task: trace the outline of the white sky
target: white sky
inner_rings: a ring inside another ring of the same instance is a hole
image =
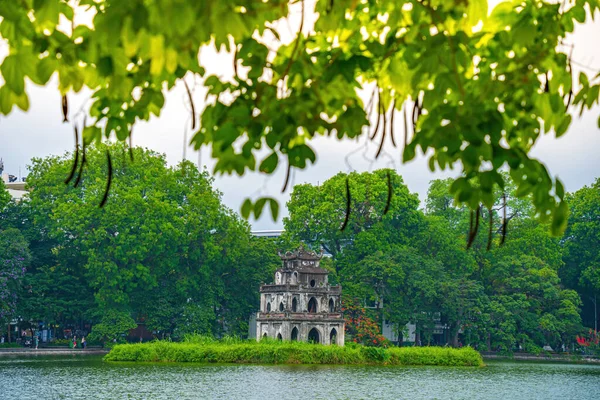
[[[4,159],[5,172],[15,175],[26,175],[26,166],[31,158],[60,154],[73,149],[73,130],[71,125],[62,123],[60,95],[54,82],[44,88],[29,84],[27,90],[30,96],[30,110],[26,113],[16,109],[7,117],[0,117],[0,157]],[[317,163],[302,171],[296,171],[292,176],[291,184],[322,182],[341,171],[365,171],[392,166],[402,175],[410,190],[419,194],[421,200],[425,198],[429,181],[437,178],[457,175],[459,170],[431,173],[428,168],[426,158],[420,157],[405,165],[401,165],[401,150],[394,149],[389,142],[384,150],[391,154],[387,157],[382,155],[377,162],[372,162],[377,145],[369,142],[365,159],[362,150],[351,153],[365,145],[365,137],[361,137],[360,142],[347,140],[340,143],[337,139],[320,138],[310,143],[317,153]],[[561,139],[555,139],[552,133],[541,137],[533,150],[533,155],[545,163],[551,175],[560,177],[565,184],[566,190],[573,191],[594,182],[596,177],[600,177],[600,158],[597,154],[600,147],[600,131],[597,124],[600,109],[597,107],[579,119],[575,118],[569,131]],[[182,159],[185,146],[187,159],[198,162],[198,153],[184,145],[184,133],[189,125],[189,114],[186,94],[181,84],[166,96],[166,102],[160,118],[153,118],[149,123],[140,123],[134,126],[133,144],[146,147],[165,153],[169,164],[175,164]],[[268,195],[278,198],[281,205],[289,199],[290,188],[286,194],[280,194],[285,172],[282,165],[273,175],[267,177],[257,173],[247,173],[244,177],[230,176],[216,177],[215,185],[223,194],[224,204],[238,212],[244,198]],[[578,63],[592,68],[584,70],[590,75],[592,70],[600,72],[600,14],[596,13],[595,22],[577,27],[574,36],[568,40],[576,45],[572,58]],[[206,49],[200,56],[208,72],[227,77],[232,74],[231,55]],[[251,221],[254,229],[278,229],[282,227],[282,220],[274,222],[266,211],[260,221]],[[89,92],[76,96],[70,95],[70,115],[73,116],[89,96]],[[202,108],[205,93],[199,79],[194,94],[196,109]],[[205,148],[200,155],[201,163],[211,171],[214,163],[210,158],[210,150]],[[396,118],[396,134],[403,131],[402,118]],[[290,23],[292,32],[297,29],[298,19],[292,16]],[[344,160],[349,154],[350,169]],[[289,31],[287,26],[282,26],[282,31]],[[574,65],[577,74],[581,67]],[[4,47],[0,47],[0,53],[5,53]]]

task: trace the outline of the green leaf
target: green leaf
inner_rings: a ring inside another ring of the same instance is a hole
[[[262,161],[259,167],[259,171],[269,174],[273,173],[273,172],[276,168],[278,164],[278,156],[276,152],[273,152],[273,153]]]
[[[556,187],[555,192],[556,190],[556,194],[559,198],[559,199],[563,200],[565,192],[564,191],[564,187],[562,183],[559,179],[556,179],[556,184],[555,182]]]
[[[14,104],[16,104],[20,109],[24,111],[28,111],[29,107],[29,101],[27,93],[24,93],[19,96],[18,96],[14,94],[12,95],[13,97]]]
[[[589,81],[586,74],[584,72],[580,72],[579,77],[579,81],[581,85],[585,88],[589,87]]]
[[[123,44],[123,48],[125,53],[127,57],[131,57],[135,56],[138,51],[139,47],[139,37],[133,30],[132,25],[132,21],[131,17],[127,17],[124,22],[121,31],[121,40]]]
[[[44,29],[49,29],[51,30],[55,28],[59,21],[60,7],[59,0],[45,0],[40,7],[36,9],[35,16],[36,20],[40,26]]]
[[[10,89],[6,86],[2,86],[0,89],[0,113],[7,115],[11,112],[13,105],[13,97],[14,95]]]
[[[244,219],[248,219],[252,210],[253,207],[252,202],[249,198],[246,198],[243,203],[241,207],[241,214]]]
[[[570,125],[572,118],[571,114],[566,114],[560,123],[556,128],[556,137],[558,138],[562,136],[567,130]]]
[[[265,206],[267,201],[267,198],[259,198],[254,205],[254,212],[255,218],[256,220],[260,219],[260,217]]]
[[[24,80],[24,72],[16,55],[8,55],[4,60],[0,68],[6,84],[15,94],[20,95],[24,93],[24,89],[25,85]]]
[[[178,55],[176,51],[172,48],[168,48],[165,53],[165,69],[166,69],[168,73],[173,74],[176,70],[178,65],[177,58],[178,60]]]
[[[164,39],[163,35],[158,35],[150,37],[150,50],[151,64],[150,71],[151,75],[159,75],[163,70],[165,62]]]
[[[269,198],[269,202],[271,214],[273,221],[277,221],[278,216],[279,212],[279,206],[278,201],[272,198]]]
[[[594,102],[597,102],[599,97],[600,91],[600,85],[593,85],[595,86],[591,86],[587,96],[586,103],[587,107],[591,109]]]
[[[49,80],[54,72],[56,71],[58,63],[53,57],[48,57],[41,59],[37,66],[37,79],[36,83],[41,85],[45,85]]]
[[[87,145],[88,145],[95,141],[100,142],[102,137],[102,133],[100,128],[95,126],[86,126],[83,130],[83,142]]]
[[[487,0],[471,0],[468,2],[467,15],[467,22],[469,27],[473,27],[473,26],[477,25],[480,20],[485,20],[487,17],[488,8],[488,4]]]
[[[569,10],[572,13],[573,17],[577,22],[581,23],[585,22],[586,14],[585,7],[581,4],[577,4]]]
[[[416,145],[412,143],[408,144],[404,149],[403,154],[403,162],[407,162],[413,160],[416,154],[415,150],[416,146]]]

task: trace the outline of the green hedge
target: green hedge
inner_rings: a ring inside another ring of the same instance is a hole
[[[24,347],[20,344],[16,343],[10,343],[6,342],[4,343],[0,343],[0,348],[17,348]]]
[[[179,343],[162,341],[133,344],[119,344],[114,346],[103,360],[110,361],[170,362],[223,363],[284,364],[340,364],[409,365],[468,366],[483,366],[481,354],[469,347],[460,349],[435,347],[400,347],[387,348],[367,347],[354,345],[346,347],[318,345],[296,342],[265,341],[257,342],[250,341],[224,342],[215,341],[199,342],[183,342]]]

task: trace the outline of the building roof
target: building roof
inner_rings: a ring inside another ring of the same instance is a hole
[[[302,245],[298,250],[291,252],[289,251],[285,253],[279,253],[280,258],[284,261],[295,260],[303,260],[318,261],[322,258],[323,254],[322,252],[317,254],[318,253],[305,249]]]

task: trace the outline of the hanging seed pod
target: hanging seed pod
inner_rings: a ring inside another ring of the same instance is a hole
[[[346,228],[349,221],[349,219],[351,211],[351,196],[349,184],[349,177],[346,177],[346,212],[344,221],[340,229],[343,232]]]
[[[77,126],[74,127],[75,143],[75,155],[74,159],[70,173],[64,182],[64,183],[68,185],[73,178],[77,169],[79,161],[79,135]]]
[[[106,153],[107,155],[108,173],[107,182],[106,188],[102,199],[99,207],[102,208],[104,207],[107,201],[109,195],[110,189],[112,183],[113,171],[112,162],[109,150],[108,149]]]
[[[391,181],[391,175],[389,171],[387,171],[387,185],[388,191],[386,205],[383,214],[385,215],[388,213],[391,203],[393,193]]]

